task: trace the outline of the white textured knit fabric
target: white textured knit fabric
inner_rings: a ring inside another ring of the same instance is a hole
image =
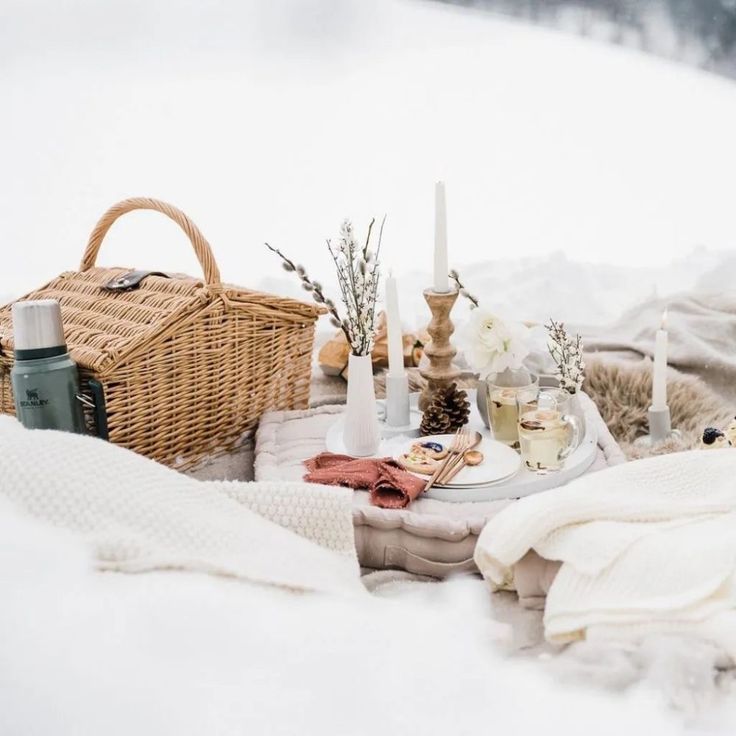
[[[177,569],[212,573],[301,590],[336,591],[360,591],[359,572],[353,539],[350,490],[286,482],[274,483],[199,482],[138,455],[95,438],[50,431],[27,431],[15,419],[0,416],[0,493],[32,516],[84,535],[91,544],[96,564],[100,570],[135,572],[158,569]]]
[[[547,596],[544,621],[547,639],[558,642],[597,637],[636,639],[651,633],[689,633],[713,640],[736,660],[736,451],[729,449],[720,451],[680,453],[629,463],[583,477],[562,488],[520,500],[497,515],[482,531],[475,552],[476,563],[494,589],[514,589],[513,567],[531,548],[545,559],[563,562]]]

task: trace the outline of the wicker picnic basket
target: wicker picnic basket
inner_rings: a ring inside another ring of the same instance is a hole
[[[90,236],[79,271],[67,272],[22,299],[54,298],[60,302],[68,347],[79,367],[83,397],[91,405],[90,379],[95,387],[98,419],[101,398],[106,406],[105,419],[110,440],[174,468],[187,469],[235,447],[257,423],[264,410],[306,408],[308,403],[314,327],[321,308],[305,303],[223,284],[210,246],[194,223],[177,208],[155,199],[133,198],[116,204],[103,215]],[[204,279],[94,266],[98,252],[107,231],[120,216],[137,209],[157,210],[175,221],[188,236],[204,272]],[[0,413],[15,413],[9,374],[14,359],[10,304],[0,308]],[[94,412],[88,412],[88,424],[93,425]]]

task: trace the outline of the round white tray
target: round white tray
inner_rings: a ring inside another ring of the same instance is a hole
[[[472,488],[433,488],[426,492],[422,497],[451,502],[466,502],[514,499],[551,489],[563,485],[585,473],[595,459],[597,450],[597,436],[593,422],[586,420],[586,432],[579,446],[568,458],[563,468],[559,471],[545,475],[536,474],[523,467],[511,478],[487,486]],[[342,438],[343,416],[327,432],[326,446],[329,451],[342,454],[346,453]],[[478,430],[485,436],[489,436],[489,431],[484,425],[476,407],[475,393],[468,391],[472,409],[469,424],[469,428]],[[376,456],[383,457],[396,454],[397,446],[401,446],[402,442],[400,436],[382,440]],[[416,402],[416,394],[411,397]]]

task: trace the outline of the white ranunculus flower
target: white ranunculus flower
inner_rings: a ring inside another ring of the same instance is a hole
[[[473,309],[467,323],[461,332],[461,339],[467,362],[471,368],[484,378],[493,373],[499,373],[507,369],[521,369],[524,360],[529,354],[529,329],[521,323],[504,320],[497,315],[481,308]]]

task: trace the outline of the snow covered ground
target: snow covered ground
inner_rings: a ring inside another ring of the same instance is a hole
[[[549,676],[543,660],[509,660],[503,656],[504,626],[491,618],[491,599],[481,581],[466,578],[435,585],[414,584],[362,598],[301,595],[210,576],[176,572],[133,575],[92,573],[82,544],[61,532],[14,515],[4,503],[0,517],[2,602],[0,612],[0,731],[5,736],[117,734],[262,734],[270,736],[299,734],[474,734],[575,736],[635,734],[674,736],[685,731],[689,719],[667,710],[649,684],[613,694]],[[690,723],[708,733],[733,733],[735,714],[722,706]]]
[[[161,197],[185,208],[210,238],[227,281],[293,291],[262,242],[268,240],[307,264],[317,277],[329,279],[329,261],[322,244],[346,214],[363,226],[369,216],[387,213],[385,264],[405,279],[404,314],[411,323],[422,308],[419,287],[427,284],[431,260],[433,181],[447,181],[451,262],[461,268],[474,291],[506,306],[523,294],[522,317],[604,321],[643,296],[689,287],[710,270],[730,284],[736,268],[716,268],[720,250],[733,247],[731,172],[736,169],[732,132],[736,126],[736,86],[730,81],[636,53],[471,11],[414,0],[293,0],[204,3],[72,0],[64,4],[7,0],[0,30],[0,100],[0,154],[5,175],[0,186],[1,295],[14,296],[77,264],[90,228],[108,205],[123,197],[142,194]],[[127,217],[109,236],[100,258],[105,263],[197,272],[197,264],[177,229],[154,214]]]

